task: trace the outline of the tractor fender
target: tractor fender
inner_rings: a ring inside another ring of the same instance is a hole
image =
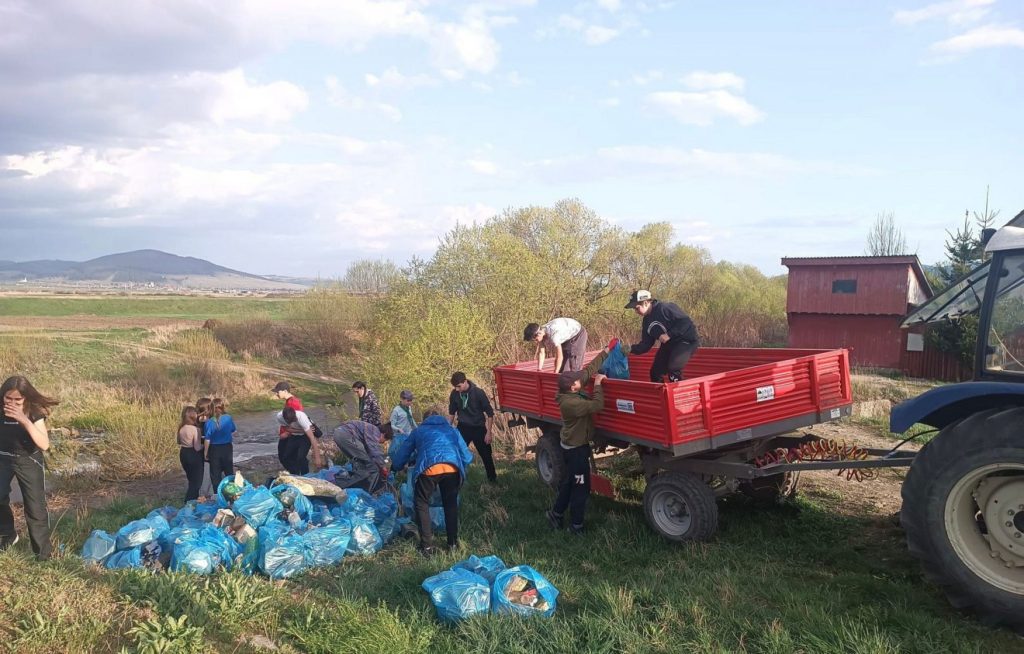
[[[1024,384],[999,382],[966,382],[942,386],[930,390],[917,397],[903,402],[893,408],[890,417],[890,431],[894,433],[902,433],[916,423],[922,423],[940,429],[961,418],[985,409],[1018,406],[1024,406]]]

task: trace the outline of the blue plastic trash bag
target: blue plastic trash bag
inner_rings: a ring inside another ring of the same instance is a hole
[[[164,506],[150,512],[146,517],[151,519],[157,516],[161,517],[169,523],[175,519],[179,510],[172,506]]]
[[[397,534],[399,527],[397,523],[398,503],[394,496],[390,493],[384,493],[375,499],[375,525],[384,543],[388,543]]]
[[[347,553],[366,556],[374,554],[382,548],[383,543],[379,533],[373,523],[362,519],[356,516],[350,517],[352,527],[351,536],[347,549]]]
[[[216,501],[212,501],[204,503],[198,503],[195,508],[195,517],[205,523],[212,522],[220,508]]]
[[[499,573],[494,580],[492,596],[492,608],[495,613],[526,616],[541,615],[548,617],[552,616],[556,608],[556,602],[559,591],[538,572],[527,564],[506,569]]]
[[[302,520],[308,520],[313,511],[313,506],[309,499],[297,488],[291,485],[283,484],[274,487],[270,489],[272,494],[284,505],[285,504],[281,499],[282,494],[291,499],[292,505]]]
[[[159,516],[152,519],[146,518],[130,522],[122,527],[116,534],[116,549],[120,551],[143,545],[159,538],[171,529],[166,520]]]
[[[404,442],[409,438],[409,434],[397,434],[392,437],[387,453],[387,456],[394,460],[396,454]]]
[[[177,513],[174,518],[169,520],[169,524],[173,529],[187,522],[195,522],[199,520],[195,515],[196,501],[193,500],[186,503]]]
[[[483,577],[489,584],[493,584],[498,574],[506,569],[506,565],[498,556],[491,555],[480,558],[472,554],[468,559],[454,564],[451,568],[452,570],[463,569]]]
[[[326,566],[338,563],[343,557],[348,547],[352,533],[351,523],[347,520],[338,520],[328,525],[307,530],[302,536],[306,564],[311,567]]]
[[[426,579],[421,586],[429,594],[441,621],[453,623],[471,616],[488,612],[491,602],[491,591],[488,583],[483,577],[463,569],[456,569],[442,572]]]
[[[116,548],[116,540],[104,530],[94,530],[86,540],[83,546],[81,556],[86,562],[98,565],[103,563],[106,558],[115,552]]]
[[[279,513],[283,507],[270,490],[262,487],[245,492],[234,504],[233,511],[237,514],[242,515],[250,526],[257,529]]]
[[[103,565],[108,569],[115,569],[138,568],[142,568],[142,558],[141,554],[142,546],[137,546],[129,549],[115,552],[106,558]]]
[[[239,560],[243,552],[244,547],[223,531],[211,525],[207,525],[196,534],[196,542],[203,547],[218,555],[221,562],[227,570],[231,570],[237,560]]]
[[[446,523],[444,511],[442,507],[430,507],[429,512],[431,521],[432,531],[438,532],[446,530]]]
[[[227,508],[231,506],[231,504],[224,495],[223,490],[226,485],[230,483],[235,483],[235,475],[233,474],[224,477],[219,483],[215,493],[217,506],[220,508]],[[247,490],[253,488],[251,483],[243,478],[242,490],[243,494]]]
[[[164,551],[172,551],[175,544],[188,540],[192,540],[196,539],[199,531],[207,525],[201,523],[194,525],[182,525],[174,528],[162,535],[158,540],[161,546]]]
[[[260,527],[259,534],[260,545],[259,562],[259,568],[272,579],[282,579],[290,577],[303,571],[307,568],[302,537],[287,528],[272,526]]]
[[[358,488],[346,489],[347,499],[343,507],[344,512],[352,516],[357,517],[372,523],[376,521],[376,500],[370,493]]]
[[[221,558],[214,548],[202,544],[198,541],[189,539],[174,545],[170,567],[172,571],[184,571],[200,575],[210,575],[221,563]]]
[[[623,344],[619,341],[614,349],[610,351],[604,363],[601,368],[600,372],[613,379],[630,379],[628,355],[623,348]]]

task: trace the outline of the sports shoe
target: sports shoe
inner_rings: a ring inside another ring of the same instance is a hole
[[[584,536],[584,525],[570,525],[569,529],[569,533],[576,536]]]
[[[546,511],[546,516],[550,525],[552,529],[559,530],[563,528],[563,516],[559,516],[551,510]]]
[[[435,554],[435,550],[432,546],[430,547],[418,547],[418,553],[426,559],[432,558]]]
[[[11,547],[16,544],[19,540],[18,534],[14,534],[13,536],[8,535],[0,536],[0,551],[3,551]]]

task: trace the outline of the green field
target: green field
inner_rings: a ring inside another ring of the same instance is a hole
[[[644,522],[637,484],[618,478],[625,490],[619,502],[595,499],[588,512],[588,534],[581,538],[550,530],[542,514],[553,494],[541,487],[531,466],[522,462],[503,467],[500,487],[482,487],[482,475],[475,465],[462,501],[462,551],[427,561],[418,556],[409,542],[397,542],[371,558],[347,557],[339,566],[314,571],[283,583],[225,573],[207,580],[192,576],[86,570],[75,555],[91,528],[114,529],[175,497],[119,501],[99,511],[64,516],[57,524],[56,537],[66,548],[64,557],[42,565],[31,561],[22,545],[0,557],[0,632],[15,651],[206,651],[261,652],[241,643],[254,635],[265,636],[284,652],[611,652],[908,653],[1021,652],[1024,643],[1010,632],[988,629],[952,610],[936,587],[926,582],[905,550],[901,534],[884,515],[841,515],[842,500],[831,493],[813,493],[788,506],[758,509],[741,497],[723,501],[720,535],[708,544],[671,545],[653,533]],[[420,582],[469,554],[497,554],[508,564],[530,564],[548,577],[561,591],[553,620],[481,617],[451,628],[439,623]],[[188,616],[180,627],[165,621]]]
[[[155,296],[98,297],[80,298],[65,296],[47,297],[0,297],[0,316],[25,316],[36,317],[79,316],[175,318],[197,320],[260,316],[270,318],[280,318],[284,313],[289,299],[223,297]]]

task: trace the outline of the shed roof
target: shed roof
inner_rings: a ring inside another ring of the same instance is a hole
[[[878,266],[909,265],[913,271],[919,283],[929,298],[935,293],[929,283],[920,261],[916,255],[894,255],[892,256],[843,256],[821,257],[782,257],[781,264],[791,269],[795,267],[840,266]]]

